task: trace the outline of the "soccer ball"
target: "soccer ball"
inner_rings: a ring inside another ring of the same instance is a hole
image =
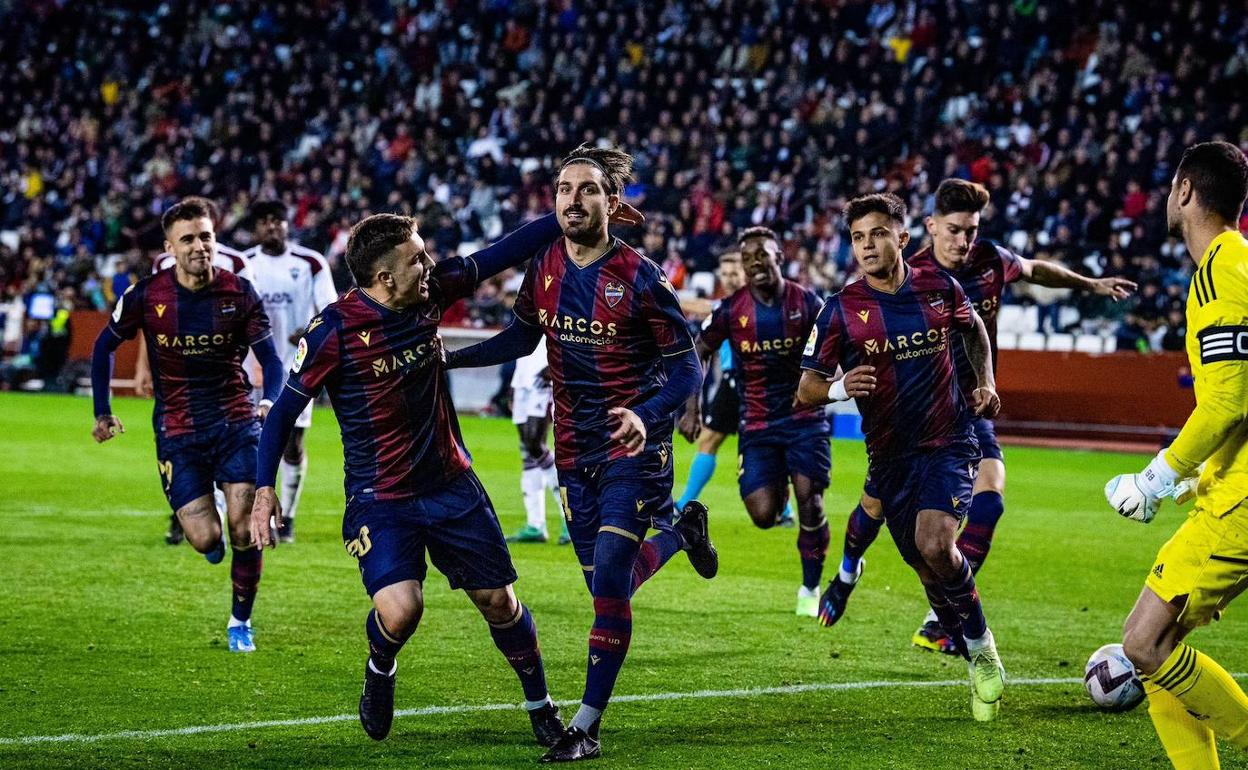
[[[1131,661],[1126,657],[1121,644],[1107,644],[1095,651],[1088,660],[1085,668],[1084,685],[1091,699],[1103,710],[1115,712],[1127,711],[1136,707],[1145,697],[1143,686]]]

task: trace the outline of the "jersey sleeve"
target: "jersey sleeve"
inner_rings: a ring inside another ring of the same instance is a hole
[[[718,301],[712,311],[702,322],[700,330],[699,337],[707,349],[715,350],[728,339],[728,309],[726,300]]]
[[[844,332],[839,311],[839,302],[834,298],[825,302],[816,319],[803,351],[802,368],[833,378],[841,361]]]
[[[535,283],[539,268],[540,257],[535,257],[530,263],[520,287],[513,308],[513,314],[520,321],[530,325],[538,326],[538,316],[534,299]]]
[[[688,328],[688,323],[681,309],[675,292],[662,269],[655,267],[655,274],[650,278],[642,303],[643,315],[649,321],[652,333],[663,356],[675,356],[692,349],[693,341]]]
[[[1237,271],[1223,267],[1215,272],[1215,261],[1211,260],[1197,272],[1187,303],[1197,303],[1196,313],[1190,313],[1189,335],[1193,335],[1198,343],[1199,359],[1192,367],[1200,383],[1197,405],[1166,453],[1166,461],[1182,476],[1190,476],[1201,463],[1210,458],[1243,424],[1248,417],[1248,284]]]
[[[1000,263],[1003,273],[1005,284],[1013,283],[1021,278],[1022,274],[1022,258],[1013,251],[993,242],[992,247]]]
[[[253,345],[267,338],[272,336],[270,321],[264,309],[263,303],[252,284],[244,279],[243,283],[245,299],[246,318],[246,333],[248,345]]]
[[[475,290],[477,283],[477,265],[473,260],[462,257],[453,257],[436,263],[430,278],[430,298],[444,310],[461,299],[471,296]]]
[[[952,325],[956,330],[964,332],[972,330],[975,326],[975,312],[963,288],[958,281],[950,277],[949,279],[951,293]]]
[[[143,310],[143,298],[145,291],[145,283],[130,285],[116,302],[107,328],[120,339],[127,340],[133,338],[142,326]]]
[[[307,332],[300,339],[292,366],[285,385],[307,398],[314,398],[338,370],[340,364],[338,327],[323,313],[311,319]]]

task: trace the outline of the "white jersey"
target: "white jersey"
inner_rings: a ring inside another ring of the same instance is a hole
[[[250,281],[252,277],[248,262],[244,253],[218,242],[214,253],[213,264],[214,268],[234,273]],[[177,259],[167,251],[154,258],[152,274],[174,267]]]
[[[289,242],[286,251],[276,256],[267,254],[258,245],[244,253],[250,266],[252,282],[261,298],[272,329],[275,347],[287,370],[293,365],[296,347],[289,339],[292,333],[305,327],[311,319],[338,298],[328,264],[322,254]]]
[[[534,389],[543,389],[551,387],[549,383],[538,378],[538,374],[548,366],[546,343],[544,334],[536,349],[531,353],[517,360],[511,383],[513,389],[529,388]]]

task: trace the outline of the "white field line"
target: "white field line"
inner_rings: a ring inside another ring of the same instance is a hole
[[[200,725],[177,728],[146,730],[129,730],[98,734],[70,734],[0,737],[0,746],[44,744],[82,744],[108,740],[149,739],[210,733],[248,731],[266,728],[317,725],[358,720],[356,713],[339,715],[208,725]],[[612,696],[612,704],[717,698],[748,698],[772,695],[786,695],[811,692],[829,692],[889,688],[931,688],[968,686],[967,679],[929,681],[871,681],[803,684],[782,686]],[[513,702],[496,704],[436,706],[396,710],[395,717],[404,717],[517,710],[521,707]],[[1081,677],[1008,679],[1008,687],[1081,684]],[[565,701],[560,706],[576,705],[580,701]]]

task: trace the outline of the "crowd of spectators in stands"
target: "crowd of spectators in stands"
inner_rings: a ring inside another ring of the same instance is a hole
[[[918,230],[939,179],[955,175],[984,183],[993,195],[981,232],[1030,257],[1055,259],[1088,274],[1115,273],[1141,282],[1139,297],[1116,306],[1096,298],[1015,292],[1012,300],[1041,303],[1045,329],[1071,324],[1061,305],[1078,308],[1075,324],[1119,336],[1120,346],[1182,348],[1182,304],[1192,266],[1179,241],[1165,233],[1164,202],[1171,174],[1184,145],[1220,137],[1248,147],[1248,17],[1229,0],[1163,0],[1151,3],[1063,0],[602,0],[318,0],[303,3],[151,1],[15,0],[0,15],[0,310],[13,322],[33,295],[52,295],[54,307],[109,308],[117,289],[145,273],[162,244],[159,213],[183,194],[205,194],[222,204],[220,239],[240,249],[250,244],[245,211],[259,197],[287,202],[293,238],[328,255],[341,289],[350,281],[341,261],[349,226],[369,212],[392,211],[415,214],[435,256],[469,250],[552,208],[552,171],[559,156],[584,139],[616,143],[635,153],[637,175],[625,196],[648,216],[644,229],[624,234],[665,267],[676,286],[691,289],[746,225],[767,224],[784,235],[788,274],[826,293],[843,286],[853,266],[839,211],[848,195],[888,188],[908,200]],[[506,279],[488,284],[461,314],[463,323],[491,326],[506,319]]]

